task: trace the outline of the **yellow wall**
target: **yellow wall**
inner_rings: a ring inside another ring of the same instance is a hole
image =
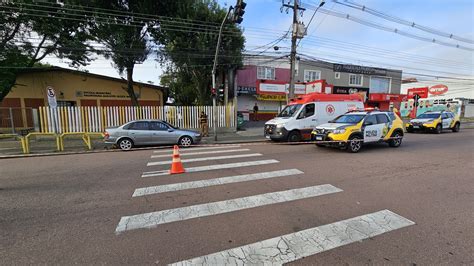
[[[80,99],[97,99],[97,105],[100,106],[100,100],[129,100],[128,94],[122,87],[126,87],[126,82],[123,82],[101,78],[80,73],[74,73],[63,71],[49,71],[47,72],[35,72],[20,74],[17,79],[17,84],[7,96],[6,98],[22,98],[22,106],[24,106],[23,98],[43,98],[47,106],[46,88],[51,85],[56,93],[58,101],[76,101],[77,106],[81,105]],[[140,94],[139,100],[154,101],[159,102],[159,105],[163,105],[163,95],[162,91],[145,85],[134,85],[135,92]]]

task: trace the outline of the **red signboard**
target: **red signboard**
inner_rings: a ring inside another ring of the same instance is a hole
[[[419,98],[428,98],[428,87],[422,87],[420,88],[411,88],[407,90],[407,94],[409,99],[413,99],[413,97],[416,93],[417,94],[421,97]]]
[[[441,95],[445,94],[448,90],[448,87],[446,85],[438,84],[433,86],[428,89],[429,93],[433,95]]]

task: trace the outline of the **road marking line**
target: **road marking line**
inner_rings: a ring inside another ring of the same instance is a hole
[[[258,153],[254,153],[252,154],[248,154],[228,155],[223,156],[205,157],[197,158],[185,159],[181,160],[182,163],[191,162],[196,162],[214,160],[222,160],[227,159],[242,158],[251,157],[262,156],[262,154]],[[170,164],[173,162],[170,160],[168,161],[149,162],[147,165],[148,166],[165,165]]]
[[[229,150],[222,150],[212,151],[196,152],[192,152],[182,153],[180,150],[180,156],[200,155],[208,154],[225,153],[235,152],[250,151],[250,149],[233,149]],[[151,158],[163,158],[170,157],[172,156],[171,152],[170,154],[156,155],[152,155]]]
[[[131,197],[136,197],[154,194],[176,191],[213,186],[226,184],[235,183],[258,180],[279,177],[294,175],[303,174],[303,172],[297,169],[286,169],[288,170],[283,170],[250,174],[244,175],[240,175],[218,178],[189,182],[177,183],[165,185],[156,186],[140,188],[136,189]]]
[[[129,230],[144,228],[152,228],[162,224],[186,220],[194,218],[202,217],[232,212],[252,208],[273,204],[286,202],[313,197],[339,192],[343,190],[328,184],[309,187],[269,193],[246,197],[197,205],[172,209],[135,215],[122,217],[116,229],[116,233],[120,233]]]
[[[235,265],[279,265],[290,262],[309,256],[366,239],[408,226],[414,225],[416,223],[388,210],[381,211],[372,213],[325,225],[269,239],[259,242],[183,261],[172,264],[170,265],[226,265],[230,264]]]
[[[186,150],[193,151],[212,150],[215,149],[225,149],[238,148],[241,146],[239,145],[226,145],[222,146],[207,147],[197,148],[181,148],[180,151],[188,151]],[[155,153],[167,153],[172,152],[173,149],[165,149],[163,150],[157,150],[153,152]]]
[[[214,170],[223,169],[236,168],[250,166],[262,165],[267,164],[276,163],[280,162],[277,160],[272,159],[268,160],[253,161],[234,163],[222,164],[218,164],[205,166],[191,167],[185,169],[187,173],[193,172],[197,172]],[[141,177],[147,177],[158,176],[169,175],[169,171],[167,170],[159,170],[161,171],[156,171],[144,172]]]

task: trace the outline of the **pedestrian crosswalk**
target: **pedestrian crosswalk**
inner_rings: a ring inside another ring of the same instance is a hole
[[[383,210],[311,228],[293,233],[277,236],[258,242],[231,248],[206,255],[200,254],[194,258],[180,258],[174,265],[224,265],[231,264],[244,265],[248,264],[269,265],[280,265],[345,245],[354,243],[415,224],[414,222],[389,210]],[[279,160],[271,159],[254,160],[265,155],[261,153],[246,153],[252,149],[241,149],[239,145],[190,148],[182,151],[181,155],[192,158],[181,159],[186,169],[185,176],[193,176],[193,173],[221,170],[241,169],[246,172],[254,171],[248,174],[226,175],[210,178],[203,178],[199,180],[136,188],[132,195],[132,198],[182,191],[182,193],[215,186],[227,186],[231,184],[264,180],[271,182],[277,178],[286,178],[299,175],[304,178],[304,172],[298,169],[278,169]],[[292,188],[238,198],[234,198],[188,206],[142,213],[129,214],[120,218],[115,230],[116,234],[121,235],[131,231],[162,226],[164,224],[177,223],[198,218],[205,219],[210,216],[238,213],[244,210],[259,208],[265,208],[270,205],[291,204],[299,200],[318,199],[322,197],[336,197],[344,191],[331,184],[321,184],[304,187]],[[148,162],[147,167],[167,167],[172,162],[166,159],[172,156],[170,150],[154,151],[153,162]],[[156,180],[150,177],[164,176],[169,174],[168,169],[143,172],[141,176],[149,181]],[[262,171],[262,165],[273,165],[271,171]],[[197,162],[210,162],[210,164],[201,166],[189,166]],[[219,160],[242,160],[238,162],[227,162],[216,164]],[[209,154],[223,154],[217,156],[201,157]]]

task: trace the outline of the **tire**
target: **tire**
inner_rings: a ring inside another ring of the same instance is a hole
[[[179,146],[184,147],[188,147],[192,145],[193,143],[193,141],[191,137],[187,136],[183,136],[179,139],[178,144]]]
[[[459,132],[460,130],[460,124],[461,123],[457,122],[452,129],[453,132]]]
[[[389,142],[388,141],[390,147],[399,147],[402,143],[403,135],[399,132],[394,132],[396,133],[392,134],[392,138],[394,138],[395,139],[390,139]]]
[[[362,147],[363,143],[363,141],[361,137],[356,135],[349,138],[349,141],[347,145],[347,150],[352,153],[356,153],[359,152]]]
[[[288,142],[300,142],[301,140],[301,134],[297,131],[293,131],[289,133],[288,138]]]
[[[442,125],[440,124],[438,124],[435,129],[435,133],[437,134],[441,134],[442,132]]]
[[[132,149],[134,145],[132,140],[128,138],[123,138],[118,142],[118,146],[121,150],[126,151],[128,151]]]
[[[414,129],[412,128],[407,128],[407,132],[410,133],[414,133]]]

